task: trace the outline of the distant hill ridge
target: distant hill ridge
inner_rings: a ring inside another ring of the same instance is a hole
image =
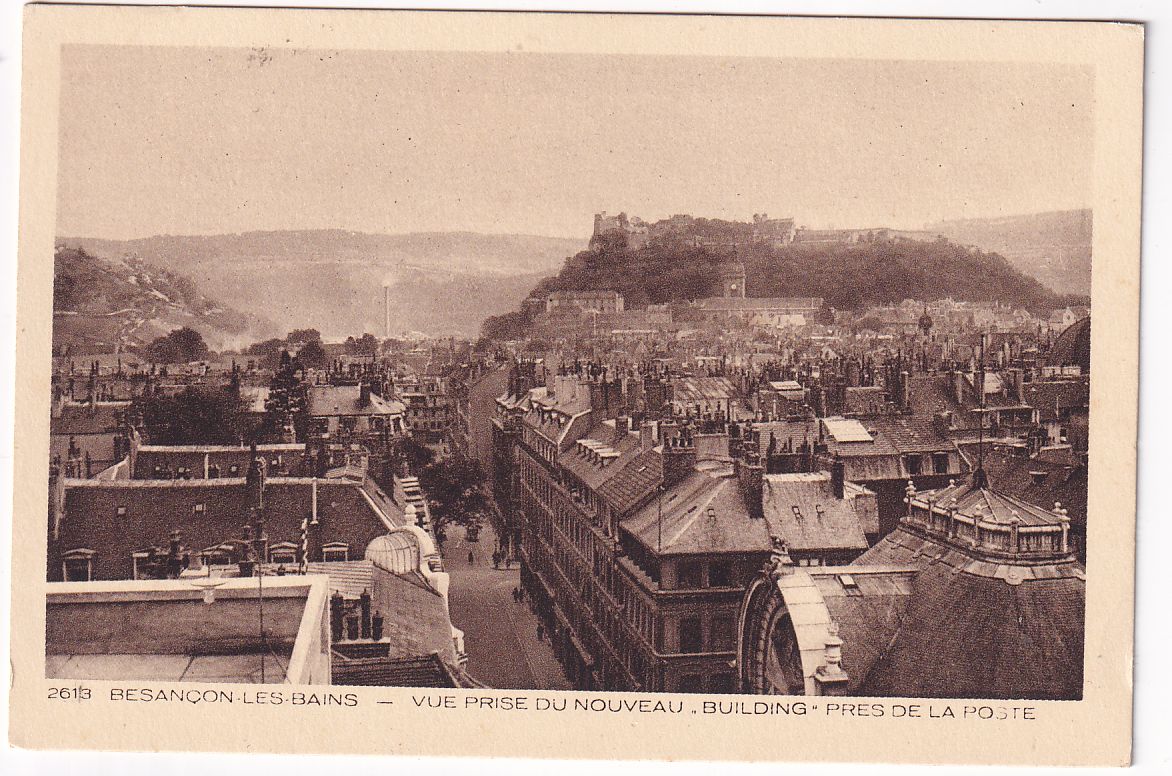
[[[390,286],[392,333],[415,330],[434,335],[475,335],[484,317],[515,308],[537,281],[556,271],[566,256],[582,249],[588,240],[514,234],[483,234],[467,231],[376,234],[333,229],[315,230],[263,231],[216,235],[164,235],[127,241],[77,237],[62,238],[58,241],[110,259],[130,256],[190,276],[203,292],[235,308],[272,322],[278,333],[305,327],[317,328],[327,337],[343,337],[367,332],[384,335],[383,286]]]
[[[198,330],[214,350],[237,345],[269,330],[269,324],[255,317],[244,314],[203,295],[195,283],[186,276],[133,257],[109,260],[76,248],[58,246],[54,258],[54,348],[59,353],[67,350],[79,354],[111,352],[117,347],[125,349],[145,345],[155,338],[185,326]]]
[[[1093,228],[1093,213],[1089,208],[1000,217],[943,221],[928,228],[962,244],[971,245],[1003,256],[1017,269],[1061,293],[1089,295],[1091,284],[1091,263]]]
[[[539,297],[555,291],[615,290],[623,294],[629,307],[686,301],[719,294],[722,267],[733,261],[743,263],[746,273],[746,294],[751,297],[820,297],[837,309],[860,309],[871,305],[897,303],[907,298],[928,300],[949,297],[960,300],[998,301],[1042,313],[1072,301],[1015,268],[1001,255],[944,239],[906,239],[899,236],[853,242],[781,242],[765,240],[734,246],[719,244],[728,228],[716,222],[713,234],[704,234],[702,219],[695,220],[702,228],[678,239],[670,235],[633,246],[622,231],[610,231],[592,241],[592,247],[569,258],[558,275],[540,282],[530,295]],[[486,321],[486,332],[517,330],[516,321]]]
[[[468,231],[423,232],[383,234],[334,229],[251,231],[242,233],[207,235],[163,235],[125,240],[112,240],[96,238],[60,238],[65,245],[85,245],[101,255],[137,254],[151,261],[170,256],[174,260],[185,259],[196,264],[227,258],[250,262],[263,262],[276,258],[310,257],[317,260],[403,262],[423,268],[473,274],[489,272],[521,274],[555,269],[566,252],[580,249],[586,240],[520,234],[486,234]]]

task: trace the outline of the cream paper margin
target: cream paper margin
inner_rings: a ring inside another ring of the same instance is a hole
[[[21,747],[120,750],[248,751],[633,759],[840,760],[941,763],[1123,765],[1130,760],[1133,631],[1143,30],[1139,25],[1100,23],[682,16],[27,6],[25,13],[19,242],[13,547],[11,741]],[[1094,220],[1092,298],[1095,371],[1092,386],[1085,689],[1083,701],[1002,703],[1036,708],[1034,721],[748,716],[416,709],[411,696],[468,695],[551,697],[671,698],[697,709],[704,696],[357,688],[358,708],[113,702],[106,697],[108,687],[166,686],[144,682],[87,682],[95,697],[87,702],[48,701],[43,669],[48,433],[60,45],[70,43],[295,48],[665,54],[1067,63],[1095,68]]]

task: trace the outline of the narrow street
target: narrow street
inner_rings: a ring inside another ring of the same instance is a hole
[[[445,568],[450,575],[449,595],[452,624],[464,631],[469,674],[491,687],[505,689],[571,689],[552,651],[548,638],[539,641],[537,637],[538,620],[530,610],[528,602],[518,603],[513,600],[513,590],[520,585],[519,567],[494,569],[491,560],[497,537],[487,522],[482,527],[478,542],[468,542],[463,528],[453,528],[443,551]],[[469,564],[469,551],[474,561]]]

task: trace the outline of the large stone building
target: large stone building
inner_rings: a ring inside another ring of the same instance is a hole
[[[570,680],[576,687],[677,692],[733,691],[737,612],[744,587],[778,542],[789,542],[805,563],[846,562],[867,548],[866,535],[878,520],[874,494],[834,473],[765,476],[755,437],[741,440],[740,431],[703,433],[695,423],[631,419],[646,401],[621,390],[617,398],[598,388],[598,381],[569,375],[548,387],[528,388],[524,379],[513,383],[524,391],[499,401],[497,489],[519,528],[522,584],[535,605]]]
[[[729,280],[724,280],[726,295],[697,300],[681,313],[681,319],[717,324],[738,321],[751,326],[770,328],[799,327],[814,322],[823,305],[822,298],[747,298],[727,293]]]
[[[334,662],[332,682],[345,684],[425,684],[442,687],[466,682],[463,633],[450,622],[447,576],[431,533],[428,507],[414,478],[396,478],[389,494],[365,475],[365,450],[329,451],[346,457],[324,476],[288,475],[289,469],[317,470],[315,456],[294,445],[253,448],[132,446],[135,453],[101,479],[70,479],[53,470],[50,485],[47,572],[49,582],[107,584],[93,590],[115,607],[123,600],[145,600],[155,579],[175,579],[176,590],[197,594],[199,587],[216,588],[237,576],[320,579],[330,595],[326,653]],[[218,650],[215,633],[184,633],[193,655]],[[68,639],[50,648],[50,655],[76,650]],[[246,473],[235,473],[242,452],[248,457]],[[146,617],[134,625],[147,634],[152,626]],[[270,460],[281,475],[268,476]],[[156,472],[167,473],[167,479],[152,479]]]
[[[576,315],[593,312],[603,314],[621,313],[625,310],[624,298],[619,292],[608,290],[598,291],[560,291],[552,293],[545,298],[545,313],[550,314],[565,314]]]
[[[496,414],[496,400],[507,391],[510,375],[510,365],[506,362],[489,361],[485,362],[476,361],[459,366],[449,378],[454,414],[454,419],[451,429],[451,437],[454,449],[478,461],[486,475],[491,472],[493,464],[493,420]]]
[[[405,424],[415,439],[426,443],[437,444],[447,439],[457,416],[457,410],[446,379],[438,376],[420,376],[397,381],[394,390],[397,399],[403,406]]]
[[[1070,521],[1061,508],[1043,509],[983,486],[980,469],[969,480],[919,494],[909,485],[907,512],[898,529],[850,565],[804,569],[795,565],[783,546],[775,555],[769,569],[749,584],[740,615],[738,667],[740,691],[764,694],[1074,700],[1082,697],[1086,573],[1073,554],[1069,538]]]
[[[649,225],[638,217],[628,217],[625,212],[610,216],[605,210],[594,215],[593,230],[589,247],[594,248],[598,246],[602,238],[607,235],[619,235],[624,239],[627,247],[633,249],[644,247],[649,239]]]

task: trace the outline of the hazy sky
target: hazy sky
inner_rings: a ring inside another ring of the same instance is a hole
[[[301,228],[337,228],[374,232],[465,230],[585,237],[597,210],[626,211],[652,221],[676,213],[747,220],[756,212],[795,217],[800,226],[918,226],[943,218],[980,217],[1089,206],[1090,201],[1093,79],[1088,70],[1042,65],[572,55],[300,51],[72,46],[63,50],[58,235],[115,238]]]

